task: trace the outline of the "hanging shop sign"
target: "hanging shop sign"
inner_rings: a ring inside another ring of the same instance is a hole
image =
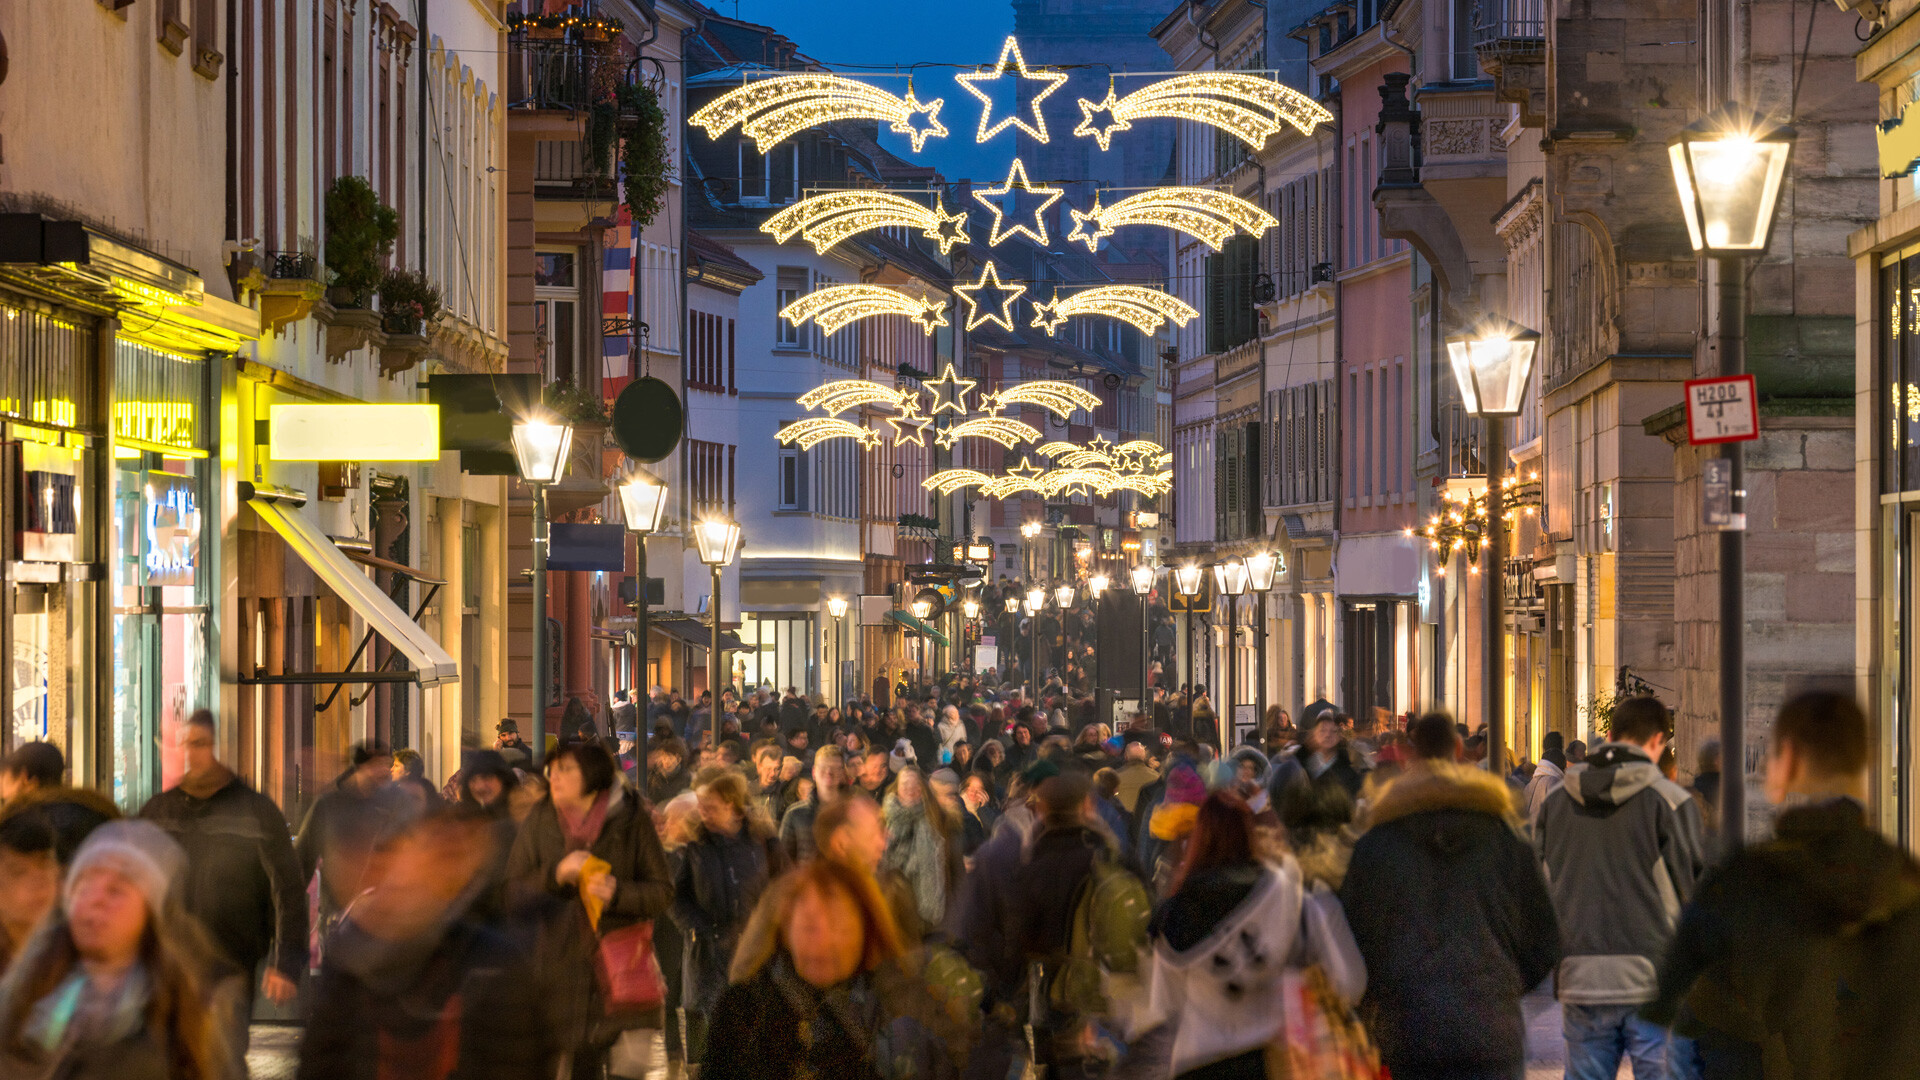
[[[147,473],[144,488],[143,515],[144,551],[140,560],[148,586],[192,586],[196,581],[201,530],[200,508],[194,478],[168,473],[152,471]]]
[[[360,403],[342,404],[277,403],[270,410],[268,454],[275,461],[437,461],[440,455],[439,405],[423,403],[381,404]]]
[[[54,562],[75,561],[77,545],[76,451],[67,447],[32,441],[18,443],[21,475],[16,540],[20,558],[27,561]]]

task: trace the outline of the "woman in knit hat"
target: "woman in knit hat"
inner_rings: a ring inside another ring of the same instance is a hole
[[[212,968],[214,954],[202,928],[183,910],[172,886],[185,866],[185,853],[161,828],[145,820],[121,820],[98,827],[77,850],[59,904],[29,942],[0,986],[0,1076],[60,1077],[64,1080],[219,1080],[232,1065],[221,1032],[237,1005],[241,985],[238,973]]]
[[[1188,840],[1193,832],[1201,804],[1207,796],[1206,785],[1195,768],[1185,763],[1176,765],[1168,774],[1164,799],[1152,812],[1148,825],[1152,836],[1162,842],[1156,862],[1152,869],[1155,898],[1163,901],[1172,893],[1179,868],[1184,864]]]

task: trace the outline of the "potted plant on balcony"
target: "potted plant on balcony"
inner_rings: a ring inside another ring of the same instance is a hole
[[[355,176],[343,176],[336,180],[327,193],[324,210],[326,265],[330,275],[329,301],[336,307],[367,308],[370,297],[383,286],[384,262],[390,256],[399,231],[398,214],[381,200],[368,180]]]
[[[596,425],[604,427],[609,420],[603,395],[593,389],[579,386],[569,381],[557,381],[546,385],[543,391],[543,405],[556,416],[578,427]]]
[[[388,270],[380,282],[379,297],[385,333],[415,335],[423,332],[423,327],[431,325],[441,311],[442,291],[430,281],[421,270]]]
[[[667,119],[654,88],[646,84],[635,83],[617,85],[614,96],[622,126],[622,169],[627,204],[634,222],[642,227],[651,222],[664,206],[672,173],[668,144]]]

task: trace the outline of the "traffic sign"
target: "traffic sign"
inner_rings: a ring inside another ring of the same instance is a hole
[[[1689,444],[1696,445],[1758,440],[1759,432],[1755,379],[1752,374],[1686,381],[1685,387]]]

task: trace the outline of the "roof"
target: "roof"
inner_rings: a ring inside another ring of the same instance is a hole
[[[763,273],[723,243],[694,230],[688,230],[686,237],[686,274],[689,280],[736,292],[740,292],[765,278]]]

